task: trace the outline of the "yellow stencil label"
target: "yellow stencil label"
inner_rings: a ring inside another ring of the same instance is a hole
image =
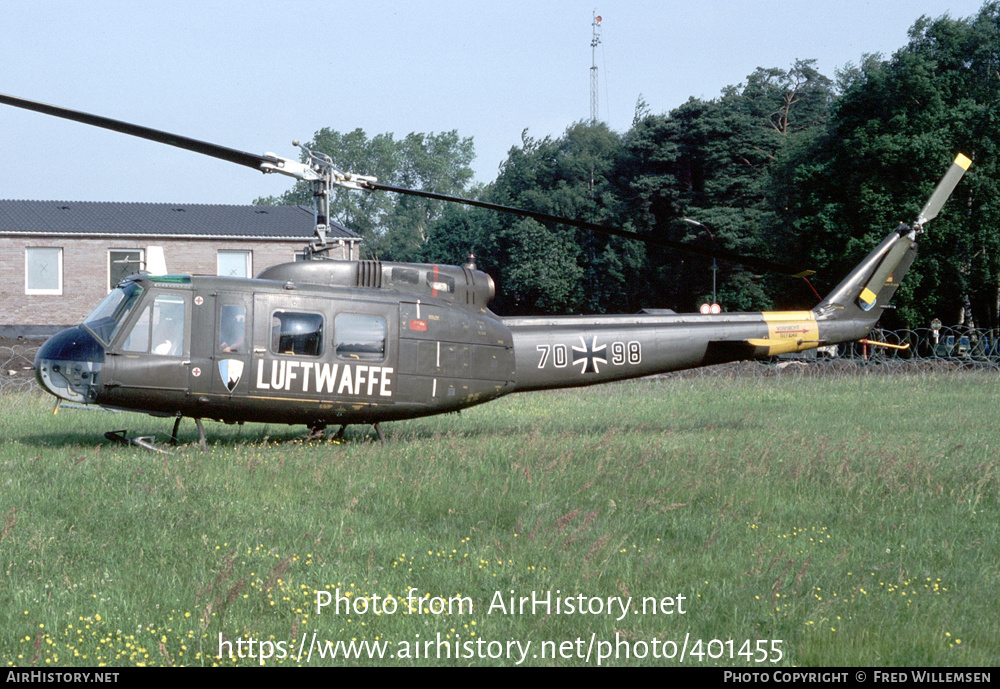
[[[818,325],[815,319],[815,315],[810,311],[791,311],[789,312],[763,312],[763,317],[768,329],[768,335],[766,339],[753,339],[749,343],[759,346],[768,346],[770,355],[802,351],[818,347]]]

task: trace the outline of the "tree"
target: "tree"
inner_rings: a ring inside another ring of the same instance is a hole
[[[824,124],[833,96],[833,83],[814,70],[812,61],[797,61],[790,70],[758,69],[748,77],[746,84],[728,87],[717,100],[708,101],[693,99],[666,115],[648,115],[638,120],[625,138],[621,166],[631,174],[621,196],[637,226],[644,231],[710,249],[726,249],[749,255],[767,256],[777,223],[769,196],[771,172],[786,150]],[[648,280],[680,310],[693,310],[711,294],[711,260],[671,253],[656,253],[664,267],[650,270]],[[761,281],[739,266],[719,263],[720,300],[729,311],[769,308],[771,300]],[[693,218],[709,228],[677,222],[684,217]]]
[[[895,325],[923,326],[936,316],[949,323],[971,314],[977,327],[993,328],[998,326],[997,302],[1000,291],[1000,199],[996,183],[1000,137],[997,106],[1000,101],[1000,5],[988,2],[976,17],[964,19],[922,17],[911,29],[909,43],[887,61],[867,56],[861,67],[848,70],[840,79],[846,90],[835,105],[827,132],[792,163],[785,176],[798,179],[797,191],[789,188],[788,219],[813,246],[802,246],[825,274],[838,275],[901,221],[912,221],[955,154],[960,150],[974,160],[974,167],[921,240],[921,254],[896,297]]]
[[[548,226],[510,216],[496,215],[488,219],[491,242],[483,264],[492,266],[499,290],[496,307],[500,313],[601,312],[623,306],[627,295],[624,264],[630,263],[630,243],[563,226]],[[604,124],[580,122],[569,127],[560,138],[533,139],[524,131],[521,146],[511,149],[495,182],[484,189],[485,198],[492,202],[597,223],[619,223],[619,209],[613,175],[622,140]]]

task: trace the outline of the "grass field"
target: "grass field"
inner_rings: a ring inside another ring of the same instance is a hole
[[[168,456],[108,443],[102,432],[126,427],[131,434],[168,436],[171,419],[64,409],[52,417],[52,399],[33,392],[5,395],[0,418],[0,663],[19,666],[124,665],[515,665],[724,665],[765,668],[790,665],[992,666],[1000,662],[1000,617],[995,610],[1000,577],[998,384],[994,373],[953,373],[864,379],[662,378],[580,390],[515,396],[456,415],[386,425],[388,446],[378,446],[370,429],[352,427],[343,443],[298,441],[299,427],[208,425],[209,449],[199,453],[193,422],[181,426],[187,446]]]

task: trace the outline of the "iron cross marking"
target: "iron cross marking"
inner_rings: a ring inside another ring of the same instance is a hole
[[[597,362],[607,364],[606,354],[607,344],[596,346],[596,336],[592,338],[589,346],[582,336],[580,336],[583,347],[573,346],[573,364],[582,363],[581,374],[592,373],[599,373]]]

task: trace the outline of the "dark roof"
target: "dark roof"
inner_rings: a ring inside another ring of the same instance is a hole
[[[314,215],[311,209],[301,206],[252,206],[189,204],[0,200],[0,235],[99,236],[105,237],[128,236],[188,237],[223,239],[308,239],[314,235]],[[335,222],[328,231],[328,239],[360,240],[359,235]]]

